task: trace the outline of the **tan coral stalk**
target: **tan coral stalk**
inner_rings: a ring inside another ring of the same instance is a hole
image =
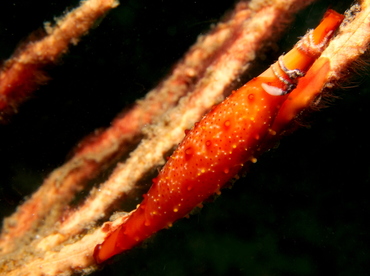
[[[41,84],[45,83],[47,79],[42,70],[48,66],[55,63],[62,54],[66,52],[70,44],[76,44],[80,37],[88,31],[93,25],[95,21],[101,17],[108,11],[118,5],[118,2],[114,0],[91,0],[85,2],[78,8],[71,12],[65,17],[58,20],[55,26],[50,26],[50,24],[45,24],[46,33],[45,37],[37,41],[32,40],[23,46],[2,66],[0,76],[0,123],[5,120],[9,113],[16,113],[18,109],[18,105],[32,92]]]

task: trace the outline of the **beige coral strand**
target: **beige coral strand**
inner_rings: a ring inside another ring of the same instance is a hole
[[[13,91],[8,91],[23,85],[18,83],[23,71],[28,71],[44,66],[55,61],[60,55],[66,51],[69,44],[74,43],[93,26],[94,22],[103,15],[110,9],[116,7],[119,3],[115,0],[90,0],[82,2],[81,6],[73,10],[64,17],[59,19],[55,27],[46,24],[48,35],[38,41],[33,41],[22,47],[16,53],[11,59],[6,62],[5,69],[0,74],[0,100],[4,92],[7,97],[12,107],[14,104],[11,99]],[[42,194],[38,192],[22,206],[18,208],[17,212],[10,218],[4,221],[4,227],[0,240],[0,254],[11,250],[12,246],[9,247],[9,242],[14,245],[14,241],[11,237],[24,236],[24,231],[28,230],[35,219],[42,219],[42,213],[50,209],[50,205],[58,203],[52,197],[44,195],[58,195],[57,191],[52,189],[46,185]],[[72,170],[77,170],[80,160],[67,164],[67,170],[64,168],[54,171],[53,186],[59,186],[62,179],[68,182],[73,181],[76,177],[71,176],[65,171]],[[92,162],[86,162],[86,168],[82,173],[87,174],[91,173]],[[23,82],[32,82],[32,80],[26,79],[22,79]],[[67,189],[74,191],[71,187]],[[46,200],[49,204],[45,204]]]
[[[80,7],[72,11],[65,17],[60,19],[55,27],[45,24],[48,35],[38,41],[31,41],[27,44],[21,47],[4,65],[0,74],[0,123],[6,118],[8,113],[16,113],[19,105],[37,86],[45,82],[47,78],[41,71],[46,65],[54,63],[63,53],[67,51],[69,43],[75,44],[83,34],[84,34],[91,28],[95,21],[111,9],[118,5],[117,0],[90,0],[84,2]]]

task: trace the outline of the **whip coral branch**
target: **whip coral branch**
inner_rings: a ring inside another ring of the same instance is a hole
[[[5,220],[0,240],[0,273],[10,275],[69,275],[75,273],[89,273],[97,268],[92,257],[93,248],[104,239],[111,229],[115,228],[125,217],[120,217],[99,227],[101,221],[108,218],[114,210],[122,210],[119,206],[122,201],[132,200],[137,194],[142,184],[153,176],[158,166],[163,165],[165,157],[184,136],[184,130],[191,127],[210,107],[218,102],[240,83],[240,78],[247,73],[254,59],[273,43],[298,10],[303,8],[301,1],[271,1],[267,4],[263,1],[242,2],[207,34],[200,36],[184,57],[173,68],[167,78],[129,109],[121,113],[112,123],[110,127],[87,138],[80,143],[69,160],[47,177],[39,190],[21,205],[14,214]],[[322,55],[331,60],[329,73],[322,82],[328,91],[339,82],[343,81],[349,69],[362,55],[368,47],[369,5],[363,1],[361,10],[342,27],[340,33]],[[106,181],[92,190],[86,198],[79,201],[78,207],[72,202],[80,191],[87,189],[88,181],[97,176],[108,167],[112,166],[118,159],[120,162]],[[321,87],[316,95],[312,96],[302,105],[302,109],[296,110],[293,117],[301,115],[303,110],[318,103]],[[122,159],[132,147],[136,147],[127,158]]]
[[[46,33],[45,37],[35,41],[31,40],[19,48],[11,58],[4,63],[1,69],[0,80],[0,122],[5,121],[5,116],[9,113],[16,113],[19,105],[27,96],[41,84],[45,83],[47,79],[42,70],[48,66],[55,63],[61,55],[67,51],[69,44],[76,44],[81,36],[89,30],[97,19],[98,19],[111,9],[117,6],[117,2],[113,0],[91,0],[85,2],[78,8],[72,11],[66,16],[57,20],[55,26],[51,26],[49,22],[45,24],[45,29]]]

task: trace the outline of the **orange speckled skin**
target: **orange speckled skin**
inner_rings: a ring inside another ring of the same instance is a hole
[[[170,224],[174,221],[185,216],[197,205],[221,189],[230,179],[236,175],[247,161],[251,160],[260,142],[267,132],[280,105],[285,100],[284,96],[272,96],[268,94],[261,88],[260,84],[264,78],[256,78],[235,92],[226,100],[212,109],[188,134],[186,138],[179,146],[159,175],[137,211],[127,220],[127,226],[134,223],[135,227],[128,227],[120,232],[133,236],[138,235],[138,229],[145,229],[142,238],[146,238],[147,232],[154,232]],[[125,239],[117,243],[124,248]],[[138,217],[145,217],[138,223]]]
[[[280,106],[287,96],[271,96],[261,88],[261,83],[267,83],[277,86],[282,85],[275,80],[258,76],[236,91],[220,104],[214,107],[206,116],[189,131],[186,137],[168,161],[158,176],[153,181],[153,185],[138,208],[128,217],[127,221],[110,236],[108,243],[114,244],[114,249],[106,255],[104,247],[111,249],[111,247],[103,244],[97,247],[95,257],[99,256],[98,263],[118,253],[131,248],[162,228],[169,226],[175,221],[187,215],[191,210],[213,194],[218,193],[221,188],[237,174],[246,162],[251,161],[255,162],[254,153],[258,148],[260,142],[267,133]]]
[[[266,146],[264,138],[275,134],[284,125],[291,120],[294,112],[289,104],[284,112],[277,115],[282,105],[289,102],[298,101],[298,106],[304,100],[300,99],[299,95],[288,100],[289,94],[284,95],[285,84],[270,68],[258,77],[253,79],[233,93],[224,101],[215,107],[198,123],[187,134],[183,141],[154,180],[152,186],[137,209],[128,215],[123,224],[109,234],[102,244],[95,246],[94,257],[96,262],[100,263],[115,255],[131,248],[161,229],[172,225],[173,222],[185,216],[195,207],[212,195],[216,193],[239,172],[246,162],[256,162],[254,155],[259,155],[258,151]],[[289,54],[291,58],[283,61],[305,72],[317,58],[302,50],[294,48]],[[324,34],[318,32],[322,39],[339,25],[343,17],[331,10],[319,26]],[[326,68],[325,63],[317,68]],[[307,80],[313,80],[312,76]],[[299,61],[296,56],[300,57]]]

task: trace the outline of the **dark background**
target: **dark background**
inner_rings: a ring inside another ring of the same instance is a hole
[[[277,148],[264,155],[252,168],[248,176],[237,182],[232,189],[227,189],[212,203],[208,203],[199,213],[175,223],[171,229],[161,231],[143,247],[130,251],[96,275],[370,275],[367,264],[370,256],[368,219],[370,212],[366,187],[369,183],[370,174],[368,122],[370,117],[368,105],[370,101],[368,66],[364,64],[358,67],[358,76],[335,93],[337,97],[329,107],[316,113],[307,121],[309,126],[284,139]],[[213,1],[207,0],[191,1],[127,0],[114,10],[76,46],[49,73],[51,80],[47,86],[42,87],[24,104],[8,125],[0,125],[0,212],[3,217],[11,214],[19,203],[33,191],[52,170],[63,163],[68,153],[79,140],[97,128],[106,126],[122,108],[143,96],[165,76],[173,63],[179,59],[200,33],[204,33],[214,23],[233,5],[232,1]],[[30,33],[60,14],[68,7],[73,7],[78,1],[31,1],[15,0],[0,3],[0,59],[4,60],[10,56],[16,45]],[[342,12],[352,1],[320,1],[300,13],[279,44],[281,52],[288,50],[308,28],[315,26],[326,9],[330,7]],[[276,59],[280,52],[270,54]],[[272,60],[266,60],[266,68]]]

